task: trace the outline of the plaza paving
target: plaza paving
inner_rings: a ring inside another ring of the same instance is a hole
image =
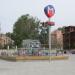
[[[57,60],[53,61],[55,60],[48,62],[50,61],[33,61],[19,62],[10,62],[2,60],[0,60],[0,75],[75,75],[75,55],[69,55],[69,59],[67,60]]]

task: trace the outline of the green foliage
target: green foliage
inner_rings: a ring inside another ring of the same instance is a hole
[[[64,32],[64,30],[65,26],[64,25],[61,29],[61,27],[57,29],[60,30],[63,32]]]
[[[39,27],[41,31],[39,35],[39,39],[41,43],[42,44],[44,44],[41,46],[45,47],[48,47],[48,39],[49,41],[48,34],[48,27],[47,27],[43,25],[40,27]]]
[[[48,47],[48,27],[44,27],[43,24],[40,28],[40,21],[36,18],[34,18],[32,17],[27,14],[25,15],[23,15],[20,17],[19,18],[15,23],[13,27],[13,33],[7,33],[7,37],[8,35],[10,37],[11,35],[11,40],[12,38],[15,42],[15,46],[16,44],[19,48],[21,46],[22,42],[22,40],[29,39],[40,39],[38,40],[42,43],[40,44],[45,44],[46,46],[46,43]],[[41,29],[41,33],[40,31]]]
[[[14,25],[13,30],[13,37],[12,35],[14,42],[15,40],[15,45],[19,46],[20,48],[22,41],[22,40],[27,39],[37,39],[38,37],[38,30],[39,20],[30,16],[27,14],[26,15],[22,15],[16,22]]]

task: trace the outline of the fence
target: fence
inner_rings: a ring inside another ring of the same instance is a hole
[[[45,48],[38,48],[40,49],[34,48],[19,48],[16,50],[11,49],[13,50],[8,49],[10,50],[0,50],[0,56],[48,56],[52,55],[50,56],[62,55],[63,54],[63,50],[55,50],[57,49],[53,50],[48,50],[50,49],[43,47]]]

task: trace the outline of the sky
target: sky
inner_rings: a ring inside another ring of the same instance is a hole
[[[16,22],[19,17],[25,14],[29,14],[34,17],[37,17],[41,22],[43,21],[47,21],[48,19],[44,13],[44,7],[46,7],[48,5],[53,5],[55,9],[55,15],[51,18],[52,19],[50,20],[55,22],[55,26],[52,27],[52,30],[54,30],[58,28],[59,27],[74,25],[75,25],[75,7],[74,9],[75,5],[75,0],[0,0],[0,21],[1,29],[1,33],[12,32],[13,30],[13,26],[15,22]]]

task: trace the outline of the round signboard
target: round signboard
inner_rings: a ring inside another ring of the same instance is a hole
[[[54,7],[51,5],[49,5],[45,7],[44,10],[45,13],[48,18],[50,18],[54,15],[55,11]]]

